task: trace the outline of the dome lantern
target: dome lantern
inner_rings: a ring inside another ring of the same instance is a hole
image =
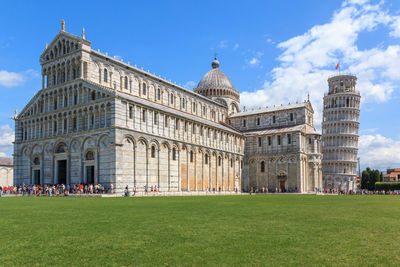
[[[218,68],[219,68],[220,64],[216,57],[215,56],[214,60],[211,65],[213,69]]]

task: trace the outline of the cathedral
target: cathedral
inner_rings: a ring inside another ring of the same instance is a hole
[[[240,94],[231,81],[220,69],[220,62],[215,57],[210,69],[192,91],[156,75],[91,48],[91,42],[86,39],[84,29],[80,37],[65,31],[65,25],[63,20],[61,30],[40,56],[42,87],[15,118],[14,169],[14,184],[102,184],[114,187],[119,192],[127,186],[141,192],[153,186],[161,192],[204,192],[208,191],[229,192],[260,190],[309,193],[322,188],[321,151],[321,135],[315,131],[313,124],[313,109],[310,101],[249,111],[240,111]]]

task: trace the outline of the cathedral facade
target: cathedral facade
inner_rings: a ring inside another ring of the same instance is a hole
[[[93,50],[83,31],[81,37],[66,32],[62,22],[62,29],[40,56],[42,71],[42,87],[20,113],[15,116],[14,171],[14,184],[104,184],[115,188],[120,191],[127,186],[142,191],[154,186],[162,192],[198,191],[238,191],[256,187],[283,188],[288,191],[308,192],[319,186],[319,144],[319,137],[312,125],[312,108],[309,102],[296,106],[265,111],[258,113],[239,112],[240,94],[229,79],[219,68],[219,60],[212,61],[212,68],[200,81],[197,87],[191,91],[156,75],[103,53]],[[285,122],[284,114],[294,113],[294,121]],[[279,123],[271,124],[265,122],[275,115]],[[251,125],[256,117],[261,117],[262,125]],[[263,159],[267,175],[258,169]],[[267,145],[270,136],[274,138],[272,151]],[[292,137],[290,145],[283,140],[288,133]],[[249,123],[244,129],[241,125],[244,118],[248,118]],[[282,144],[275,144],[278,132],[282,139]],[[257,148],[258,141],[261,137],[263,149]]]

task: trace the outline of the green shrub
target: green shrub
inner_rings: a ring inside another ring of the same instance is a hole
[[[387,191],[392,190],[400,190],[400,182],[376,182],[375,185],[375,189],[378,190],[383,190]]]

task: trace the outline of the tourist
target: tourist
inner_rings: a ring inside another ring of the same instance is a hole
[[[128,184],[125,189],[125,197],[129,197],[130,196],[129,191]]]

